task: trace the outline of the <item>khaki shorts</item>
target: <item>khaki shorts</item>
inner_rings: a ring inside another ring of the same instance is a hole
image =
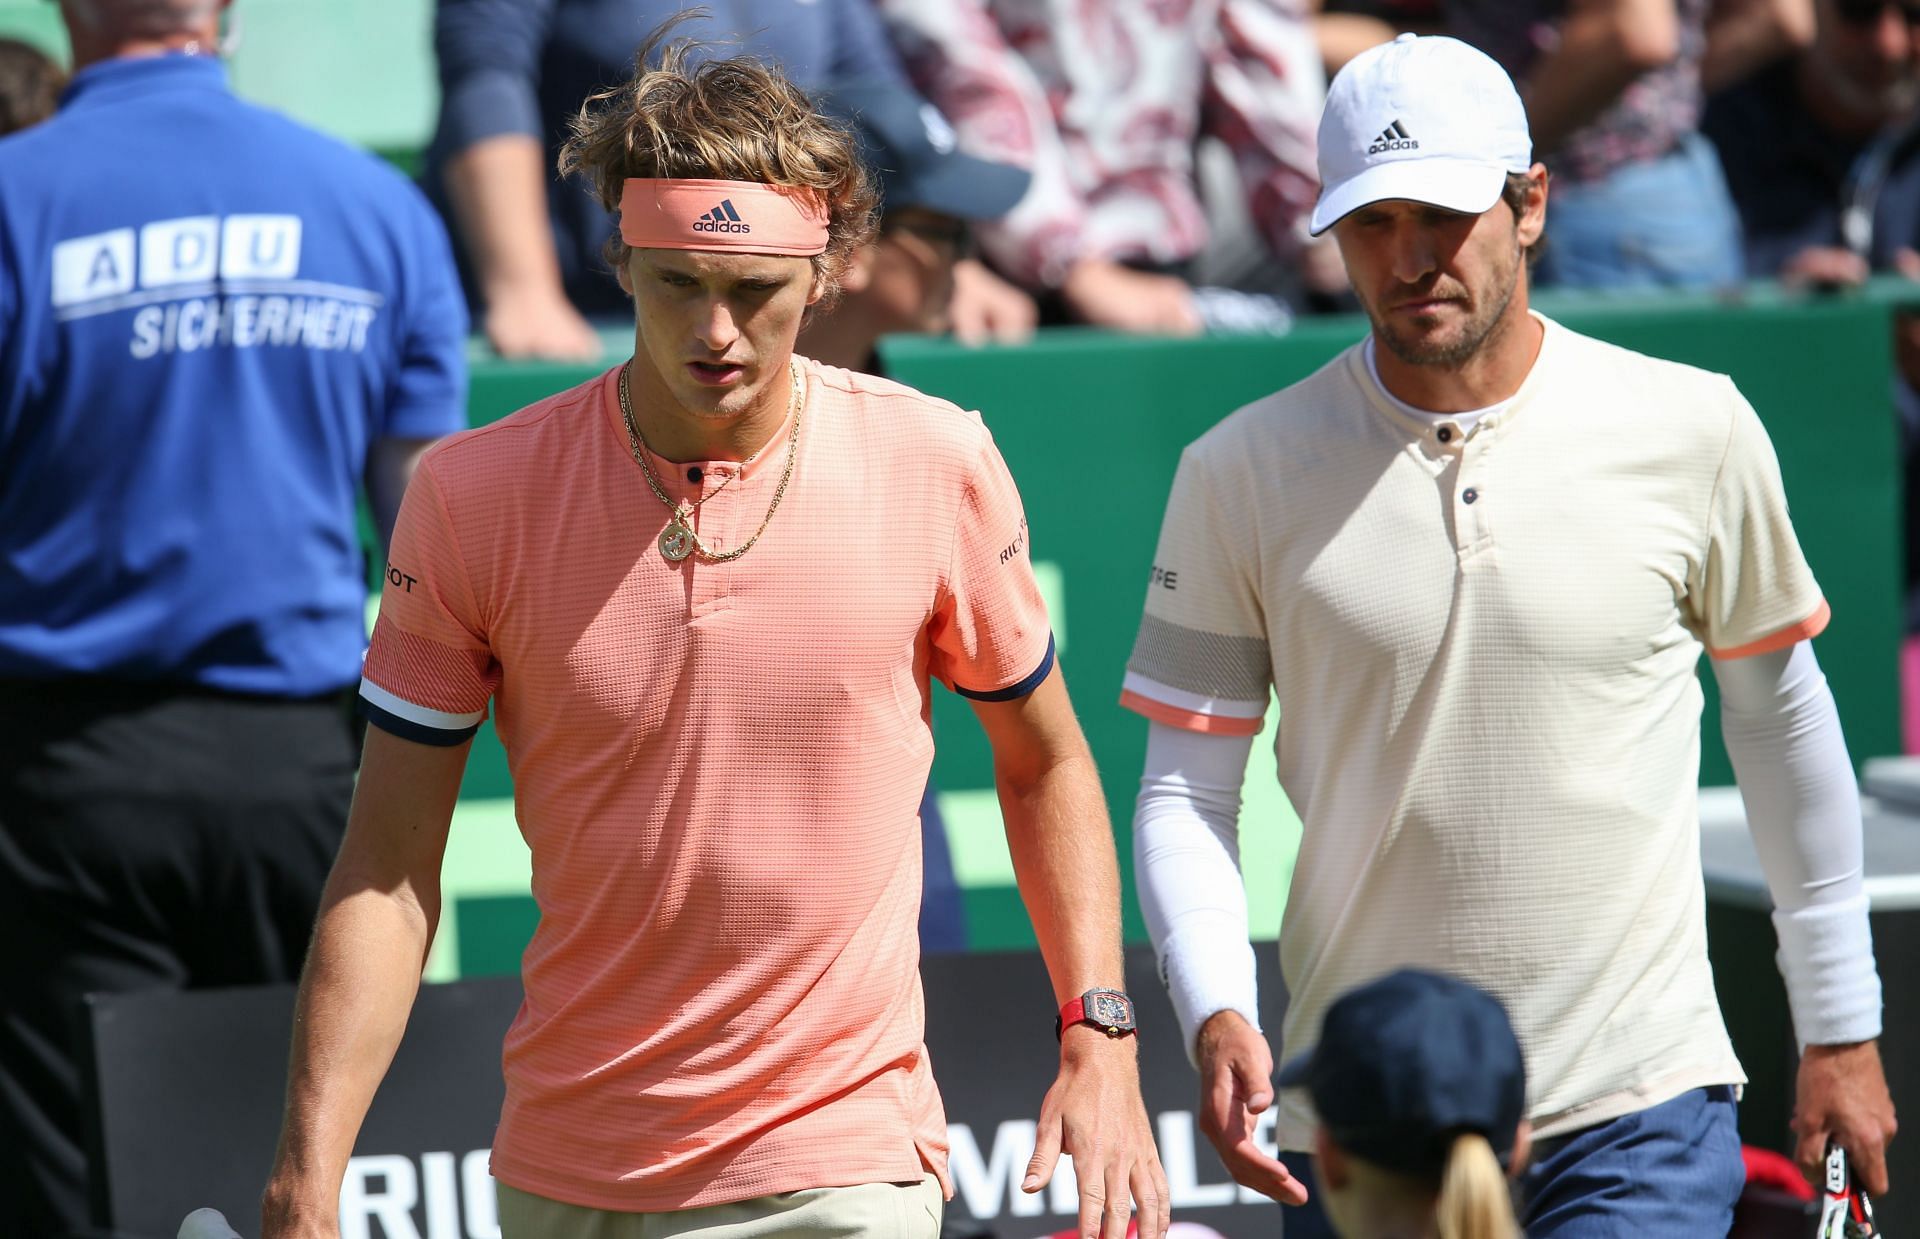
[[[561,1203],[497,1183],[500,1239],[779,1239],[939,1239],[943,1200],[938,1180],[929,1174],[917,1183],[885,1183],[803,1190],[696,1209],[654,1213],[615,1212]]]

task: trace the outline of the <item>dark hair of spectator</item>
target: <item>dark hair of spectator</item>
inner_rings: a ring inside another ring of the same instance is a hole
[[[59,96],[66,83],[66,76],[57,63],[31,45],[12,39],[0,38],[0,137],[37,124],[53,115],[57,108]]]
[[[701,44],[688,39],[666,42],[671,29],[702,10],[686,10],[656,28],[636,54],[633,78],[591,94],[582,106],[559,157],[560,174],[585,173],[605,209],[617,212],[627,177],[725,179],[810,189],[821,196],[829,211],[828,249],[811,260],[823,294],[819,309],[832,303],[850,255],[872,238],[876,220],[877,193],[849,130],[817,112],[804,93],[776,70],[746,56],[689,63]],[[625,266],[629,249],[617,234],[608,243],[605,256],[617,271]]]
[[[70,24],[93,34],[119,39],[162,39],[191,29],[217,14],[221,0],[66,0],[62,7],[64,16]]]

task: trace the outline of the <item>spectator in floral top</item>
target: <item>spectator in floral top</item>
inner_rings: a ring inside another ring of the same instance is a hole
[[[1203,305],[1185,276],[1210,240],[1208,213],[1198,186],[1194,146],[1203,135],[1218,138],[1232,152],[1253,224],[1271,253],[1291,266],[1303,260],[1303,220],[1317,193],[1313,133],[1326,86],[1303,0],[1154,0],[1150,3],[1098,4],[1072,0],[878,0],[878,5],[917,85],[952,118],[964,144],[980,155],[1032,168],[1035,185],[1007,220],[981,231],[981,245],[997,266],[1025,285],[1056,297],[1070,318],[1125,330],[1190,334],[1203,328]],[[1340,286],[1337,260],[1329,254],[1308,278],[1317,286]]]
[[[1738,219],[1714,148],[1697,130],[1702,107],[1701,65],[1706,49],[1709,0],[1447,0],[1450,33],[1483,49],[1506,68],[1521,89],[1538,152],[1553,174],[1553,228],[1536,273],[1540,283],[1603,288],[1724,285],[1742,278]]]

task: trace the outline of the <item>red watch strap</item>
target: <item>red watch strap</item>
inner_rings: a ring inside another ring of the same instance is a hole
[[[1127,1003],[1131,1011],[1130,1001],[1117,991],[1103,990],[1092,990],[1068,1001],[1061,1009],[1057,1017],[1055,1026],[1056,1038],[1063,1037],[1065,1028],[1078,1024],[1085,1023],[1100,1028],[1110,1036],[1132,1035],[1136,1031],[1130,1014],[1123,1026],[1115,1027],[1097,1021],[1089,1016],[1085,999],[1091,996],[1105,997],[1114,996]]]

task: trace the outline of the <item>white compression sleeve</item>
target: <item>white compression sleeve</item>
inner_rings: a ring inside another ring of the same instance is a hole
[[[1259,1028],[1255,962],[1249,935],[1247,903],[1239,863],[1238,828],[1240,793],[1254,737],[1199,733],[1150,722],[1146,761],[1133,825],[1136,887],[1163,978],[1180,1024],[1187,1054],[1197,1064],[1196,1037],[1207,1018],[1222,1010],[1233,1009]]]
[[[1761,864],[1775,905],[1773,917],[1779,944],[1778,962],[1787,987],[1796,1035],[1802,1044],[1843,1044],[1877,1037],[1881,1030],[1881,987],[1874,961],[1863,876],[1862,821],[1858,790],[1833,697],[1808,641],[1779,652],[1711,662],[1721,692],[1723,732]]]

